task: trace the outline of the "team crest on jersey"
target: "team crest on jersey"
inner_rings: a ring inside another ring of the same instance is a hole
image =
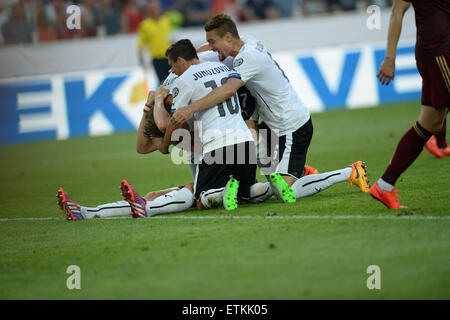
[[[242,66],[243,60],[243,58],[239,58],[235,60],[234,59],[233,66],[234,68],[239,67],[241,64]]]
[[[179,94],[179,90],[176,86],[174,89],[173,87],[172,94],[173,98],[174,98]]]

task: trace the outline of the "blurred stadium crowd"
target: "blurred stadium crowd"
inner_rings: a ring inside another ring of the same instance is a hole
[[[88,37],[104,36],[136,32],[139,23],[146,18],[145,8],[147,3],[154,0],[77,0],[70,1],[59,0],[1,0],[0,5],[0,44],[33,43]],[[227,12],[240,22],[270,19],[288,18],[324,14],[336,14],[347,11],[363,11],[370,5],[374,4],[384,8],[391,5],[393,0],[158,0],[163,11],[167,15],[175,28],[203,25],[209,17],[221,12]],[[78,5],[81,13],[80,19],[81,25],[80,29],[69,30],[66,25],[66,21],[69,15],[66,10],[69,5]]]

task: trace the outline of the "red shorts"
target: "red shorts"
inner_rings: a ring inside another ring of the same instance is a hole
[[[437,108],[443,108],[450,107],[450,53],[445,53],[434,58],[434,59],[422,61],[418,60],[417,65],[418,70],[422,78],[422,91],[421,104],[425,106],[431,106]]]

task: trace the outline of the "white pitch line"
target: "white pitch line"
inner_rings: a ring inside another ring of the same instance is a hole
[[[164,216],[157,216],[151,217],[151,220],[157,219],[162,220],[202,220],[225,219],[231,220],[236,219],[253,220],[251,219],[283,220],[297,220],[318,219],[341,220],[450,220],[450,216],[427,216],[407,215],[403,216],[389,215],[372,215],[368,216],[360,215],[308,215],[286,216],[233,216],[229,215],[209,216],[181,215],[166,215]],[[17,218],[0,218],[0,222],[15,221],[35,221],[64,220],[62,217],[19,217]],[[127,216],[121,216],[119,217],[115,217],[101,218],[103,220],[132,219]],[[136,219],[139,220],[147,220],[145,219]]]

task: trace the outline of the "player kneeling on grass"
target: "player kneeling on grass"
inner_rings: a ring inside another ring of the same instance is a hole
[[[202,146],[202,158],[196,169],[196,174],[194,184],[194,195],[199,209],[208,209],[211,205],[201,199],[204,195],[221,194],[220,198],[225,209],[230,210],[237,209],[238,199],[250,200],[250,188],[254,181],[254,175],[256,168],[256,150],[251,132],[246,125],[240,113],[240,105],[236,95],[217,104],[215,108],[195,114],[193,118],[201,128],[199,135]],[[166,51],[171,69],[179,77],[174,81],[171,91],[173,98],[173,110],[204,97],[213,89],[229,77],[229,69],[224,64],[217,62],[201,62],[198,58],[196,51],[189,40],[185,39],[177,42]],[[147,203],[145,199],[140,196],[126,180],[121,183],[123,198],[129,202],[135,215],[145,216]],[[173,133],[176,128],[170,121],[163,142],[158,147],[161,152],[165,154],[169,153],[168,149]]]

